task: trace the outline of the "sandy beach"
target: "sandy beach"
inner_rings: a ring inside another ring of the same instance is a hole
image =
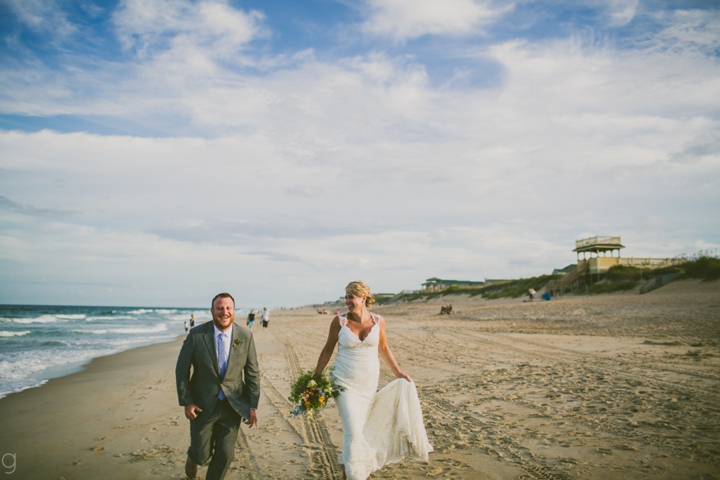
[[[421,398],[429,439],[435,450],[428,463],[400,463],[376,472],[371,478],[548,479],[652,478],[657,479],[719,478],[720,464],[720,282],[681,281],[641,296],[634,292],[608,295],[565,297],[550,301],[494,300],[460,297],[372,308],[386,318],[389,343],[402,368],[414,378]],[[182,338],[172,342],[143,347],[95,360],[82,372],[49,381],[46,385],[0,399],[0,454],[5,455],[0,475],[10,479],[182,478],[189,427],[176,400],[173,369]],[[274,311],[268,331],[255,328],[263,388],[259,410],[260,428],[241,430],[234,464],[227,478],[340,478],[336,457],[342,434],[336,408],[331,404],[316,423],[290,418],[289,385],[300,372],[314,367],[332,317],[310,309]],[[456,314],[439,316],[440,305],[451,300]],[[383,365],[380,386],[392,379],[389,370]],[[6,476],[11,459],[14,454],[16,471]]]

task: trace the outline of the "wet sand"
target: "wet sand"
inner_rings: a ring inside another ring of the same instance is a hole
[[[720,282],[683,281],[671,284],[643,296],[636,293],[561,298],[550,302],[513,300],[486,301],[459,297],[373,308],[386,318],[389,343],[402,368],[414,378],[420,395],[430,442],[436,448],[428,463],[403,463],[386,467],[371,478],[551,479],[660,478],[720,478],[720,381]],[[17,471],[6,478],[70,479],[119,478],[182,478],[189,429],[176,400],[173,371],[180,341],[170,343],[145,347],[93,361],[85,371],[49,382],[45,386],[0,399],[0,453],[16,453]],[[274,311],[268,331],[255,328],[263,385],[257,430],[243,427],[229,478],[340,478],[336,455],[341,443],[341,427],[335,406],[331,404],[316,423],[290,418],[289,386],[301,371],[313,369],[332,317],[309,310]],[[452,302],[457,314],[438,316],[441,303]],[[391,380],[390,371],[383,365],[380,386]]]

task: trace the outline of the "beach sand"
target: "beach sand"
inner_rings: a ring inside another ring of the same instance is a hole
[[[609,295],[566,297],[548,302],[447,297],[423,303],[372,308],[386,317],[388,340],[401,367],[415,379],[422,402],[429,439],[435,450],[428,463],[400,463],[376,472],[371,478],[548,479],[650,478],[655,479],[720,479],[720,282],[681,281],[641,296],[634,292]],[[181,339],[93,360],[83,372],[49,381],[46,385],[0,399],[0,454],[14,453],[17,465],[15,473],[5,476],[6,468],[0,469],[0,475],[10,479],[111,479],[182,478],[189,428],[176,399],[173,370]],[[242,427],[234,464],[227,478],[340,478],[336,457],[341,442],[341,424],[332,402],[316,423],[290,418],[289,385],[301,371],[313,369],[332,318],[309,309],[274,311],[269,330],[254,329],[263,379],[258,428]],[[451,301],[457,314],[438,316],[441,304]],[[380,385],[392,380],[389,370],[383,365]]]

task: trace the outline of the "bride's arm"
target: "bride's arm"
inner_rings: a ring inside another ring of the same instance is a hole
[[[320,354],[315,371],[315,375],[320,375],[328,363],[333,353],[335,346],[338,341],[338,335],[341,328],[339,318],[336,316],[331,323],[327,341]]]
[[[380,335],[378,351],[380,355],[392,371],[396,378],[403,378],[412,383],[411,377],[401,371],[387,343],[385,331],[385,323],[384,318],[380,317],[379,325],[380,329]]]

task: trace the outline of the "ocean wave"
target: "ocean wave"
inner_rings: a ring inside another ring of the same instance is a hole
[[[108,333],[108,329],[100,329],[98,330],[71,330],[72,333],[79,334],[104,334]]]
[[[0,338],[6,338],[26,335],[32,332],[28,331],[0,331]]]
[[[35,318],[16,318],[12,319],[13,323],[25,324],[38,323],[57,323],[58,319],[55,315],[43,315]]]
[[[31,388],[35,388],[44,385],[48,380],[24,379],[19,381],[11,382],[0,382],[0,399],[8,395],[8,394],[17,393]]]
[[[65,349],[61,350],[55,349],[27,351],[11,358],[0,358],[0,398],[8,393],[20,391],[42,385],[46,381],[34,377],[40,372],[48,368],[60,366],[76,362],[83,362],[104,355],[113,353],[117,350],[106,348],[101,348],[81,350],[77,349]]]
[[[107,322],[109,321],[124,320],[137,320],[137,317],[133,316],[125,315],[119,315],[117,316],[111,316],[113,317],[105,316],[92,316],[85,318],[85,322],[102,321]]]
[[[108,332],[113,333],[129,334],[146,333],[157,333],[162,332],[167,330],[167,327],[165,323],[160,323],[155,326],[148,328],[122,328],[108,329]]]
[[[106,334],[110,333],[127,334],[157,333],[168,330],[165,323],[160,323],[153,327],[145,328],[110,328],[106,329],[80,330],[72,330],[73,333],[82,334]]]
[[[91,359],[140,346],[173,340],[183,332],[182,319],[189,321],[191,311],[167,308],[155,309],[134,307],[118,309],[110,307],[62,310],[55,308],[35,307],[31,310],[4,309],[0,318],[0,398],[7,394],[42,385],[47,375],[65,375],[63,368],[76,368],[70,365],[86,362]],[[48,368],[53,370],[43,373]]]

